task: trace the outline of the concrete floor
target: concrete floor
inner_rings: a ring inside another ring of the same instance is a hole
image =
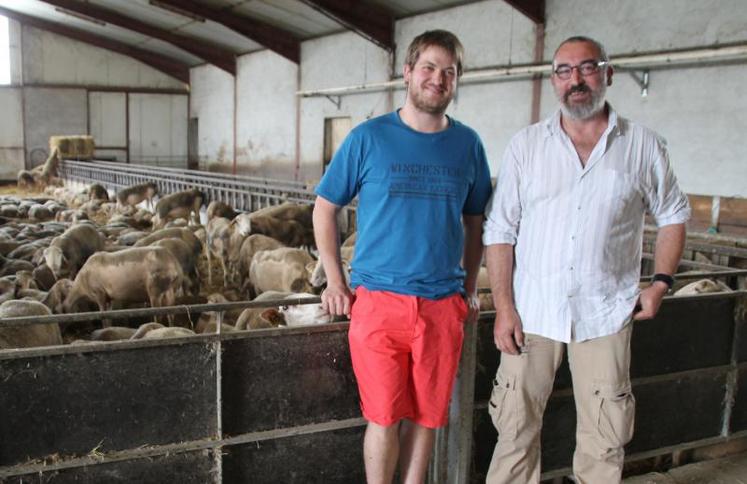
[[[733,456],[690,464],[675,468],[666,473],[650,473],[625,479],[623,484],[747,484],[747,452]]]

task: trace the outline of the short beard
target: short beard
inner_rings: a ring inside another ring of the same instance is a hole
[[[605,107],[606,83],[602,83],[598,90],[594,91],[585,86],[586,89],[573,89],[558,97],[561,104],[561,110],[564,115],[575,120],[585,120],[599,113]],[[587,103],[572,105],[568,103],[567,98],[575,91],[579,91],[590,92],[591,97]]]
[[[408,85],[406,96],[417,110],[433,115],[440,115],[444,114],[453,98],[453,96],[446,99],[441,103],[436,104],[427,102],[419,96],[419,92],[411,92]]]

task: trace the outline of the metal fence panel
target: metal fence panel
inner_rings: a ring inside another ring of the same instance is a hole
[[[215,437],[217,420],[215,408],[215,353],[209,345],[195,343],[191,344],[147,347],[111,351],[83,352],[0,360],[0,465],[8,466],[56,454],[67,456],[87,455],[92,451],[101,452]]]
[[[352,371],[347,340],[347,324],[340,324],[332,331],[319,331],[278,336],[256,337],[223,341],[223,432],[231,435],[360,417],[355,380]]]

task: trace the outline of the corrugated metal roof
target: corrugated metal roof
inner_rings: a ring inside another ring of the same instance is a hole
[[[155,5],[149,0],[88,0],[77,2],[85,8],[86,4],[107,9],[171,33],[187,37],[195,41],[232,54],[239,54],[264,49],[263,45],[217,22],[194,15],[183,15],[172,10]],[[304,40],[342,31],[346,28],[333,19],[298,0],[194,0],[194,3],[237,16],[247,17],[281,29],[297,40]],[[0,0],[0,7],[30,16],[61,24],[163,55],[191,66],[202,64],[205,60],[175,45],[111,23],[95,23],[61,12],[59,8],[39,0]],[[401,18],[476,1],[456,0],[368,0],[368,3],[379,7],[390,13],[395,18]]]

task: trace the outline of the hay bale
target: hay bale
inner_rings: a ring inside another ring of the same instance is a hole
[[[77,135],[73,136],[51,136],[49,142],[51,154],[57,149],[61,158],[71,158],[85,160],[89,160],[94,157],[95,145],[93,137],[89,135]]]

